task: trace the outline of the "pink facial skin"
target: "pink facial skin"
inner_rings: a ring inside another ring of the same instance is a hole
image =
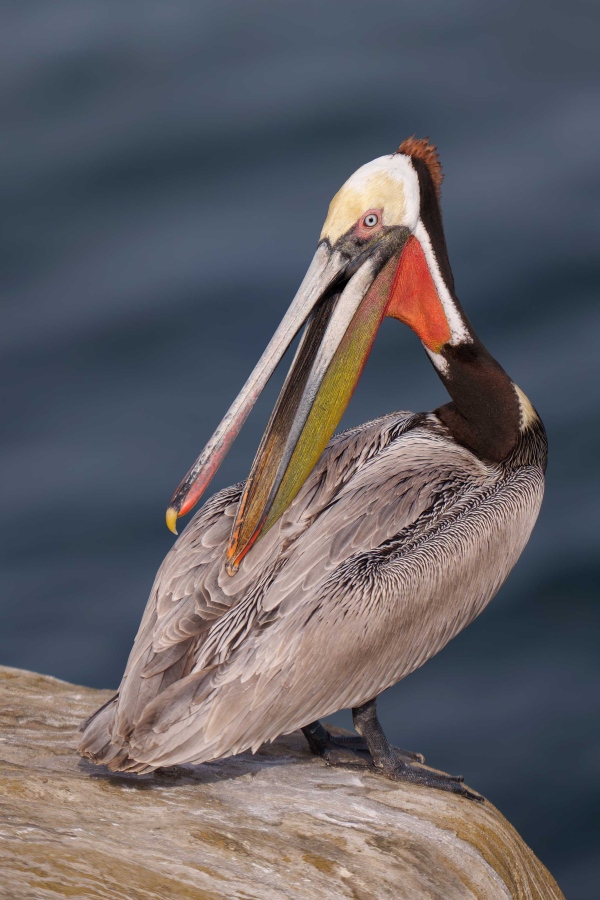
[[[383,209],[370,209],[364,212],[354,227],[353,231],[355,235],[361,239],[367,240],[374,237],[382,231],[383,227]],[[368,222],[370,217],[375,217],[377,221],[372,224]]]

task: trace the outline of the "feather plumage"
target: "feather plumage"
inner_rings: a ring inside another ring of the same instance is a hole
[[[476,616],[496,592],[520,554],[533,527],[542,498],[545,440],[540,423],[525,431],[514,453],[502,464],[486,463],[455,441],[435,414],[395,413],[335,437],[286,513],[249,553],[233,579],[224,572],[225,552],[242,484],[229,488],[210,499],[184,530],[158,572],[117,698],[86,725],[80,752],[113,768],[140,771],[187,761],[200,762],[253,748],[339,709],[364,703],[421,665]]]

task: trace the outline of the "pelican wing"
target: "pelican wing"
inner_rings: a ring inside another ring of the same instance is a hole
[[[237,485],[221,491],[208,500],[190,523],[165,558],[156,576],[119,690],[115,698],[95,712],[81,729],[85,732],[79,746],[82,753],[95,759],[110,762],[117,768],[120,760],[127,758],[126,741],[136,722],[149,702],[192,669],[195,651],[211,623],[228,609],[235,598],[222,595],[213,596],[203,588],[207,575],[222,553],[222,549],[228,540],[233,520],[243,485]]]
[[[234,579],[224,573],[223,562],[243,483],[214,494],[193,518],[167,555],[158,572],[116,697],[93,715],[84,726],[80,749],[83,754],[117,768],[127,759],[127,742],[152,702],[159,699],[170,686],[181,683],[191,671],[208,637],[215,643],[214,625],[224,614],[252,592],[259,592],[264,584],[263,571],[273,553],[275,532],[258,543]],[[376,454],[412,421],[412,413],[397,413],[334,437],[301,496],[297,498],[294,509],[287,518],[287,527],[296,534],[302,532],[334,496],[339,486],[349,479],[366,459]],[[222,650],[228,653],[228,644],[225,639]]]
[[[211,759],[253,747],[343,707],[358,705],[375,696],[429,658],[481,610],[501,584],[527,540],[541,501],[541,473],[527,467],[507,474],[501,467],[484,463],[450,438],[435,416],[390,416],[333,440],[309,480],[281,520],[249,553],[235,578],[225,575],[218,549],[205,576],[194,575],[186,590],[201,583],[203,608],[216,613],[202,632],[187,638],[190,611],[181,603],[177,624],[164,613],[159,626],[149,613],[146,630],[140,629],[138,663],[129,665],[122,688],[120,719],[129,724],[118,732],[127,742],[128,762],[119,757],[118,766],[132,769]],[[160,653],[169,654],[189,640],[187,672],[178,660],[166,672],[181,672],[149,696],[138,685],[147,666],[157,667]],[[214,522],[214,541],[229,529]],[[155,604],[157,611],[166,605],[160,588]]]

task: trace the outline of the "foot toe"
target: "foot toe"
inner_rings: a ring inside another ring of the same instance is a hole
[[[359,749],[354,749],[350,747],[331,745],[326,748],[321,755],[330,766],[370,768],[373,766],[372,759],[368,751],[363,752]]]
[[[425,762],[425,758],[423,754],[417,753],[412,751],[408,751],[403,749],[394,747],[393,749],[398,758],[405,761],[413,761],[422,764]]]
[[[470,790],[464,786],[464,776],[452,776],[440,771],[429,769],[413,763],[400,762],[395,765],[382,767],[379,771],[392,780],[403,781],[453,793],[478,802],[483,802],[483,797],[475,792]]]

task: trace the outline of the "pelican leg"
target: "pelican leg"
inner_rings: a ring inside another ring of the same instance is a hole
[[[421,765],[423,758],[413,754],[411,759],[390,744],[377,717],[376,698],[352,710],[354,727],[360,735],[364,737],[375,767],[384,775],[392,779],[431,787],[461,795],[473,800],[483,801],[483,797],[465,787],[463,776],[453,776]]]
[[[314,754],[323,757],[330,766],[347,766],[372,767],[374,763],[368,743],[363,736],[355,735],[335,735],[330,733],[319,721],[315,721],[302,729],[311,750]],[[424,762],[422,755],[399,749],[393,748],[394,752],[398,758],[409,761]]]

